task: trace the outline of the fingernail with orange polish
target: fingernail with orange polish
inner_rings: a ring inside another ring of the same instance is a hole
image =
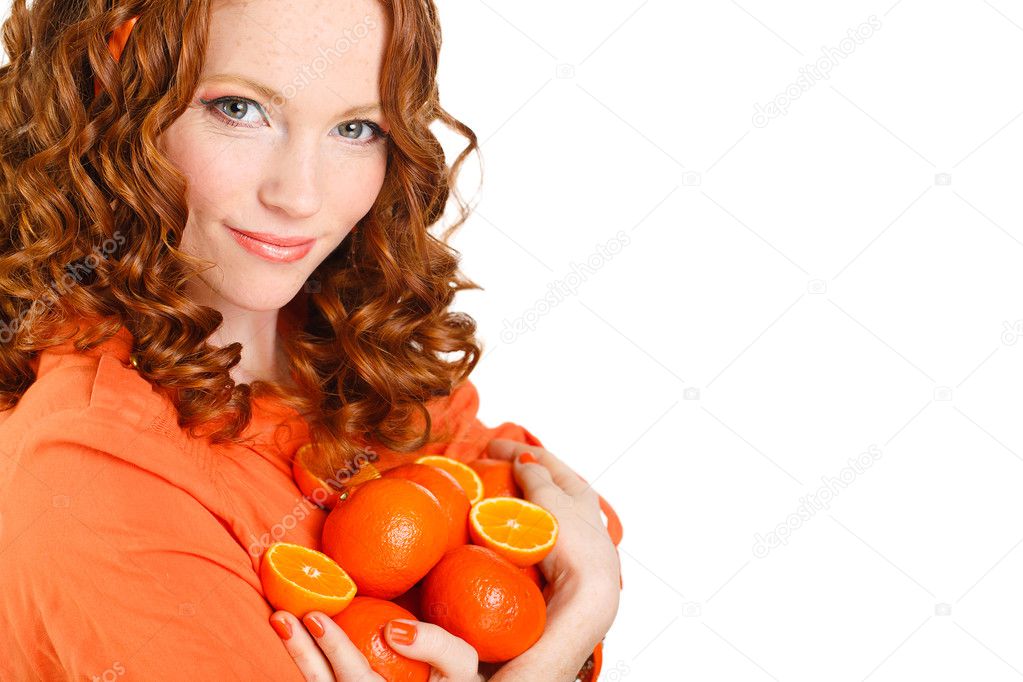
[[[271,619],[270,624],[282,640],[288,641],[292,636],[292,632],[290,623],[277,619]]]
[[[310,615],[308,615],[303,618],[303,622],[309,631],[314,637],[319,638],[323,636],[325,631],[319,620]]]
[[[396,643],[406,645],[410,645],[414,642],[417,632],[416,626],[414,624],[402,621],[397,621],[393,620],[388,622],[386,627],[389,638]]]
[[[523,452],[518,456],[518,460],[520,464],[536,463],[538,461],[533,454],[529,452]]]

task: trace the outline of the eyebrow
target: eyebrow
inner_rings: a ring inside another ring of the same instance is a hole
[[[246,87],[258,93],[266,100],[285,99],[278,91],[269,86],[244,76],[236,74],[218,74],[204,78],[201,82],[218,81],[232,83]],[[381,110],[380,102],[353,107],[344,112],[341,116],[355,116],[364,115]]]

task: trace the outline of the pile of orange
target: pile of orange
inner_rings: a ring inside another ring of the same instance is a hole
[[[559,534],[557,521],[550,512],[523,499],[508,461],[481,459],[468,465],[441,455],[423,455],[411,463],[380,472],[358,473],[344,486],[332,486],[323,477],[314,475],[307,458],[296,455],[295,478],[304,494],[331,510],[322,528],[321,552],[277,542],[264,554],[262,575],[265,594],[273,606],[301,616],[313,609],[331,615],[368,658],[371,667],[387,679],[428,680],[417,662],[400,656],[383,641],[382,629],[391,618],[416,618],[439,625],[473,645],[483,662],[504,662],[519,655],[539,639],[546,623],[545,580],[537,565],[552,550]]]

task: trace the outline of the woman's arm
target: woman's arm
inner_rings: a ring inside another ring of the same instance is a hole
[[[619,560],[612,539],[601,520],[598,495],[580,477],[546,450],[505,439],[492,439],[488,455],[511,460],[518,452],[529,452],[539,459],[537,463],[516,462],[513,470],[525,497],[550,510],[559,520],[559,537],[554,550],[539,565],[549,584],[546,627],[540,639],[527,651],[500,667],[494,664],[479,664],[471,646],[435,625],[417,623],[424,636],[409,648],[387,635],[388,643],[404,656],[429,662],[434,668],[434,681],[492,680],[496,682],[532,682],[536,680],[573,682],[586,660],[609,629],[618,609],[621,580]],[[365,662],[340,630],[329,618],[324,618],[325,632],[314,640],[295,616],[281,611],[273,617],[289,622],[287,646],[308,679],[319,679],[318,675],[338,674],[340,680],[362,679],[355,674]]]
[[[581,477],[547,450],[504,439],[494,439],[488,446],[488,456],[514,461],[514,473],[525,498],[547,509],[559,520],[559,537],[554,549],[539,565],[551,589],[547,613],[548,619],[542,638],[528,650],[499,669],[491,679],[495,682],[513,682],[539,679],[573,682],[584,662],[609,629],[618,610],[621,581],[617,551],[601,519],[598,495]],[[519,458],[520,453],[528,453],[525,461]]]
[[[49,438],[19,458],[1,504],[4,523],[3,560],[0,565],[0,619],[5,625],[0,640],[0,679],[172,679],[302,681],[303,677],[267,621],[273,610],[264,599],[249,557],[217,519],[187,491],[115,455],[72,442],[73,425],[60,436]]]
[[[538,679],[554,679],[545,675],[559,659],[566,670],[572,667],[580,656],[579,665],[563,679],[572,680],[603,635],[605,628],[585,653],[579,654],[570,649],[582,648],[586,639],[571,624],[582,619],[587,623],[602,622],[590,610],[598,602],[612,611],[603,618],[609,628],[617,608],[621,585],[620,566],[615,546],[622,533],[614,513],[610,510],[607,530],[600,516],[600,497],[581,477],[547,450],[536,436],[518,423],[507,421],[489,428],[478,417],[479,395],[474,383],[466,379],[450,395],[431,404],[431,413],[438,427],[451,426],[453,435],[449,443],[431,446],[430,454],[443,454],[467,463],[482,456],[514,461],[519,452],[529,451],[541,464],[515,465],[516,475],[522,490],[535,490],[535,498],[524,492],[525,496],[556,514],[563,529],[580,527],[574,540],[563,533],[553,554],[563,556],[554,570],[576,576],[587,575],[595,579],[590,587],[576,587],[571,580],[563,581],[548,605],[548,624],[541,639],[529,650],[508,664],[480,664],[480,670],[485,679],[501,680],[499,671],[509,679],[530,679],[528,670],[532,670]],[[558,508],[559,496],[578,493],[579,503],[573,516]],[[540,566],[550,583],[555,560],[550,555]],[[558,485],[562,490],[542,490],[546,484]],[[578,604],[571,597],[574,593],[584,593]],[[597,588],[604,591],[604,598],[597,595]],[[533,467],[540,467],[531,475],[527,472]]]

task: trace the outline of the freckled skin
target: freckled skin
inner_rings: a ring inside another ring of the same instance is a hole
[[[214,264],[187,284],[193,299],[224,313],[225,342],[240,341],[250,355],[243,363],[268,372],[281,359],[275,353],[274,327],[277,311],[295,297],[317,266],[333,252],[373,206],[386,174],[388,140],[362,145],[358,142],[378,138],[363,121],[373,121],[386,133],[391,124],[378,112],[345,115],[353,107],[380,102],[379,81],[390,24],[381,4],[375,0],[251,0],[244,2],[217,0],[213,8],[207,53],[199,85],[185,111],[158,139],[158,145],[187,181],[188,218],[178,245],[186,252]],[[313,249],[299,261],[283,263],[266,261],[240,247],[224,223],[242,230],[316,239]],[[225,73],[242,75],[272,88],[283,96],[274,101],[248,86],[208,78]],[[217,106],[202,103],[224,97],[236,98]]]

